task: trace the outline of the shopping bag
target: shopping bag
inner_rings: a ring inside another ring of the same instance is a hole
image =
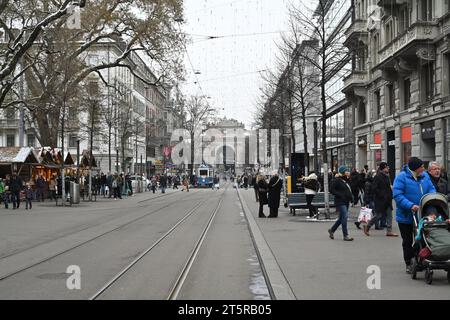
[[[372,218],[372,209],[366,207],[362,207],[364,208],[361,208],[358,219],[358,222],[363,223],[368,223]]]

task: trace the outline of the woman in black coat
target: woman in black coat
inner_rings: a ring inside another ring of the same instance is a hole
[[[269,195],[268,202],[270,210],[270,213],[269,218],[277,218],[278,216],[278,211],[280,204],[281,193],[282,185],[282,181],[279,177],[277,171],[274,171],[272,178],[270,179],[268,187],[269,187]]]
[[[256,178],[257,182],[256,184],[256,188],[258,192],[259,206],[259,218],[266,218],[265,214],[264,213],[264,205],[268,205],[268,198],[267,194],[268,190],[268,185],[265,179],[262,175],[260,175]]]

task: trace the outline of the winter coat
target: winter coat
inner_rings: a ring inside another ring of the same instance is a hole
[[[269,186],[269,190],[268,203],[270,208],[279,208],[280,206],[281,190],[283,185],[282,180],[282,179],[277,176],[273,176],[270,180],[268,186]]]
[[[40,177],[40,179],[39,177],[36,181],[36,184],[37,188],[44,188],[45,186],[45,181],[44,179]]]
[[[375,208],[375,212],[385,213],[389,207],[392,209],[392,203],[393,199],[392,194],[392,189],[390,179],[390,177],[383,172],[379,171],[375,177],[372,185],[373,199]]]
[[[10,184],[10,186],[9,187],[11,192],[15,193],[20,192],[23,188],[23,184],[22,179],[18,176],[14,177],[11,177]]]
[[[414,223],[412,208],[416,204],[418,207],[423,196],[430,193],[436,193],[436,190],[428,175],[429,174],[423,174],[416,180],[407,165],[405,166],[400,174],[396,178],[394,182],[393,196],[397,204],[396,217],[397,222],[410,225]]]
[[[309,177],[305,180],[304,185],[305,190],[305,194],[311,194],[315,195],[320,189],[320,185],[317,179],[317,176],[315,176],[315,180],[313,177]]]
[[[358,172],[352,172],[350,176],[350,179],[349,184],[351,188],[352,192],[353,191],[359,190],[360,182],[360,176]]]
[[[264,179],[260,179],[257,184],[258,194],[259,197],[258,197],[260,204],[266,205],[267,203],[268,205],[268,191],[269,187],[267,183]]]
[[[28,188],[26,189],[25,190],[25,198],[31,200],[33,199],[33,191],[30,187],[30,189]]]
[[[160,179],[160,184],[161,188],[167,188],[167,178],[165,176],[161,176]]]
[[[364,191],[364,203],[369,204],[374,201],[373,187],[372,189],[374,179],[370,174],[366,179]]]
[[[352,193],[351,188],[346,179],[344,176],[340,176],[336,178],[331,182],[330,192],[334,195],[335,199],[335,205],[338,206],[345,205],[349,206],[349,203],[353,201],[353,197]]]
[[[426,174],[430,176],[429,177],[430,179],[438,193],[444,194],[444,195],[448,196],[450,192],[448,184],[448,182],[445,178],[441,177],[438,179],[437,180],[432,176],[428,173]]]

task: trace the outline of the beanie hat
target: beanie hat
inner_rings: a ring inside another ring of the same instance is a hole
[[[389,165],[385,162],[381,162],[379,166],[379,170],[381,171],[387,168],[388,166]]]
[[[415,171],[424,165],[424,162],[420,159],[416,157],[412,157],[409,161],[408,166],[411,171]]]
[[[346,166],[341,166],[340,168],[339,166],[338,172],[341,174],[345,174],[346,171],[347,173],[348,169]]]

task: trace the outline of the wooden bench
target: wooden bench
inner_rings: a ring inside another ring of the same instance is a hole
[[[296,209],[308,209],[306,197],[306,193],[297,193],[293,194],[288,194],[288,205],[290,209],[290,213],[296,216]],[[325,209],[325,194],[322,192],[316,194],[312,202],[312,205],[319,209]],[[329,192],[329,204],[330,208],[335,207],[334,199],[334,195]]]

